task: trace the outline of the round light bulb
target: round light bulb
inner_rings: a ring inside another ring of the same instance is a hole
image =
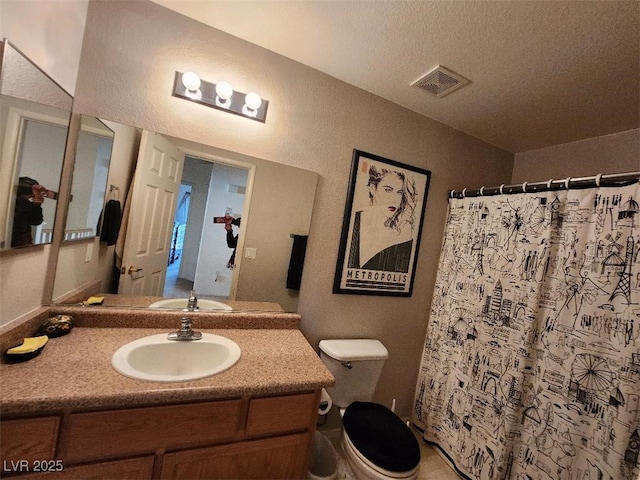
[[[250,92],[246,94],[245,99],[245,103],[248,108],[252,110],[256,110],[260,107],[262,103],[262,99],[261,98],[257,93],[253,92]]]
[[[190,91],[194,92],[198,90],[201,85],[201,81],[199,77],[196,73],[192,72],[185,72],[182,76],[182,82],[185,88]]]
[[[229,100],[233,94],[233,90],[231,85],[228,82],[222,81],[216,84],[215,90],[218,97],[223,100]]]

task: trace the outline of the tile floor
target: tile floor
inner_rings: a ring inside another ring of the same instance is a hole
[[[176,262],[173,264],[168,266],[167,269],[163,294],[164,297],[182,298],[180,297],[188,298],[194,286],[194,282],[180,277],[178,276],[180,264]],[[204,295],[196,293],[199,298],[225,301],[229,297],[212,296]]]
[[[461,478],[439,454],[436,448],[424,442],[417,431],[414,431],[420,445],[421,453],[421,458],[419,480],[458,480]],[[363,480],[356,478],[343,456],[340,444],[340,438],[341,432],[340,429],[321,431],[331,442],[337,454],[338,466],[336,480]]]

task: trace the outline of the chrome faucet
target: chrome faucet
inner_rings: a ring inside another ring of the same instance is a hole
[[[197,304],[198,299],[197,298],[194,290],[191,290],[190,295],[188,299],[187,308],[183,311],[189,311],[191,312],[199,310],[199,308]]]
[[[202,333],[192,330],[192,322],[190,318],[186,317],[182,317],[181,322],[181,329],[178,331],[169,333],[167,337],[168,340],[183,341],[187,341],[200,340],[202,337]]]

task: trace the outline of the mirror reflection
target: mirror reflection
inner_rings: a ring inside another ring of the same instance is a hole
[[[265,302],[271,310],[297,311],[298,286],[289,284],[294,239],[308,236],[318,175],[309,171],[119,124],[102,119],[114,132],[108,184],[118,189],[106,198],[118,193],[122,210],[121,226],[114,246],[96,239],[97,247],[90,262],[82,261],[89,256],[88,247],[63,244],[60,250],[54,290],[54,303],[75,303],[89,294],[105,296],[104,306],[147,307],[161,298],[184,298],[185,304],[192,289],[200,300],[219,300],[235,310],[255,309],[255,302]],[[76,200],[74,195],[69,211]],[[76,162],[84,162],[78,155]]]
[[[56,190],[59,184],[67,130],[66,126],[30,118],[33,112],[26,112],[16,119],[11,118],[16,110],[9,112],[10,122],[17,121],[19,133],[15,139],[16,145],[15,149],[16,153],[15,162],[18,178],[13,180],[16,194],[11,200],[15,203],[10,210],[13,214],[11,234],[11,247],[20,247],[51,242],[58,194]],[[46,161],[49,158],[61,161]]]
[[[64,239],[66,241],[83,239],[96,236],[99,221],[107,191],[108,176],[114,132],[107,127],[104,123],[94,117],[83,115],[77,145],[73,174],[71,196],[68,208]]]
[[[237,266],[236,255],[245,201],[249,169],[226,164],[219,161],[210,161],[187,155],[185,157],[181,181],[179,199],[174,218],[167,274],[163,293],[164,297],[188,297],[191,290],[195,290],[199,297],[230,298],[234,270]],[[208,217],[212,217],[210,224],[205,223]]]
[[[5,39],[2,45],[2,62],[0,94],[0,150],[2,154],[0,163],[0,249],[51,243],[62,166],[69,123],[72,98],[51,79]]]

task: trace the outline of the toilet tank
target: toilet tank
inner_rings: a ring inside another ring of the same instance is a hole
[[[319,344],[321,358],[335,378],[335,386],[326,389],[335,405],[342,408],[357,400],[362,401],[371,401],[385,361],[388,357],[388,351],[380,341],[373,339],[335,339],[333,340],[322,340]]]

